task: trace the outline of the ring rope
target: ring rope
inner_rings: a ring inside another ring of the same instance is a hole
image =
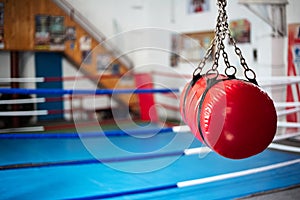
[[[0,78],[0,83],[8,83],[12,82],[25,83],[32,83],[51,82],[68,81],[72,81],[88,79],[93,79],[114,78],[119,78],[123,76],[121,75],[100,75],[96,76],[82,76],[78,77],[74,76],[66,77],[38,77],[16,78]],[[290,84],[295,84],[300,83],[300,76],[288,76],[290,77],[282,76],[279,76],[275,77],[262,77],[260,81],[261,83],[260,85],[263,87],[282,86]],[[170,78],[184,78],[189,79],[193,76],[189,75],[180,75],[172,73],[153,71],[152,74],[158,76],[162,76]]]
[[[114,136],[118,136],[139,135],[148,135],[154,133],[161,133],[176,132],[174,133],[186,132],[189,130],[188,126],[184,125],[183,126],[179,126],[151,129],[146,129],[140,130],[142,129],[134,130],[108,130],[100,132],[90,132],[79,134],[75,132],[65,133],[31,133],[33,134],[27,133],[14,133],[0,134],[0,138],[3,139],[39,139],[43,138],[47,139],[56,138],[76,138],[97,137],[101,137],[108,136],[106,137]]]
[[[42,97],[36,98],[14,99],[4,100],[0,100],[0,104],[19,104],[19,102],[22,103],[39,103],[48,102],[59,101],[63,101],[67,100],[74,99],[90,98],[94,97],[93,94],[89,94],[87,95],[79,95],[67,97]],[[169,93],[162,93],[167,96],[168,96]]]
[[[282,108],[289,107],[295,107],[300,106],[300,102],[274,102],[275,106],[275,107],[280,108],[281,108],[284,107]]]
[[[92,122],[88,121],[86,122],[82,122],[74,124],[73,123],[71,124],[55,125],[41,126],[25,127],[11,128],[0,129],[0,133],[13,133],[11,134],[18,132],[29,132],[48,131],[60,131],[64,129],[73,129],[77,127],[87,127],[92,126],[99,125],[99,122]],[[111,121],[110,120],[104,121],[106,120],[100,122],[103,124],[107,123],[111,123]],[[186,128],[186,132],[190,131],[188,130],[190,129]],[[173,128],[175,128],[174,126]]]
[[[95,109],[90,109],[77,108],[72,108],[74,109],[55,110],[40,110],[22,111],[0,111],[0,116],[36,116],[47,115],[64,114],[69,113],[73,113],[77,111],[84,112],[92,111],[96,112]],[[100,109],[105,109],[106,107],[102,108]]]
[[[32,98],[30,99],[16,99],[4,100],[0,100],[0,105],[9,104],[20,104],[35,103],[42,103],[46,102],[46,98]]]
[[[42,126],[37,126],[33,127],[28,127],[12,128],[0,129],[0,133],[4,133],[19,132],[28,132],[41,131],[45,131],[45,128]]]
[[[0,83],[8,83],[12,82],[25,83],[36,83],[45,82],[45,78],[41,77],[33,78],[35,77],[32,77],[28,78],[0,78]]]
[[[287,139],[292,138],[299,136],[300,136],[300,132],[293,132],[295,133],[290,133],[278,135],[274,137],[273,142],[274,142]]]
[[[18,111],[0,112],[0,116],[17,116],[19,115],[23,116],[36,115],[34,116],[40,115],[55,114],[69,112],[69,113],[73,111],[69,110],[56,111],[52,110],[54,111],[48,111],[48,113],[45,111],[28,111],[24,112]],[[47,101],[52,101],[61,100],[61,98],[57,99],[39,98],[34,98],[32,99],[26,99],[6,100],[0,100],[0,105],[11,104],[17,104],[36,103],[43,103]],[[278,111],[278,117],[282,116],[295,113],[300,111],[300,108],[292,108],[294,109],[290,109]],[[299,102],[290,102],[286,103],[282,102],[274,105],[278,108],[282,107],[286,107],[299,106],[300,104]],[[178,111],[179,109],[178,107],[172,106],[162,103],[159,104],[166,109],[171,110]]]
[[[8,83],[12,82],[27,83],[32,83],[49,82],[53,82],[68,81],[72,81],[90,79],[94,79],[113,78],[119,78],[123,76],[121,75],[116,75],[102,74],[104,75],[88,76],[77,76],[59,77],[35,77],[17,78],[0,78],[0,83]],[[126,75],[125,76],[126,78]]]
[[[142,135],[146,135],[154,133],[163,133],[172,132],[177,133],[190,132],[190,128],[186,125],[180,125],[182,126],[177,126],[161,128],[157,129],[148,129],[140,130],[142,129],[134,130],[108,130],[100,132],[87,132],[79,135],[79,134],[75,132],[63,133],[9,133],[5,133],[0,134],[0,139],[39,139],[46,138],[44,139],[59,138],[76,138],[97,137],[101,137],[108,136],[106,137],[115,136]],[[276,127],[294,128],[298,128],[300,127],[300,123],[282,122],[278,122]],[[291,134],[291,138],[292,137],[296,136]],[[16,129],[11,129],[14,130]],[[1,133],[1,129],[0,132]]]
[[[177,152],[175,152],[156,154],[152,154],[140,156],[120,157],[107,158],[103,159],[95,159],[77,160],[67,161],[49,162],[29,163],[13,164],[0,166],[0,171],[7,170],[19,169],[32,168],[52,167],[63,166],[80,165],[91,164],[106,163],[123,162],[140,160],[157,158],[173,156],[179,156],[183,154],[182,150]]]
[[[58,95],[69,94],[96,94],[101,95],[108,94],[106,95],[119,94],[132,94],[161,93],[165,93],[174,92],[178,93],[180,89],[120,89],[116,90],[108,89],[86,90],[82,90],[62,89],[55,89],[57,88],[49,89],[39,89],[9,88],[11,89],[5,88],[0,88],[0,93],[11,94],[54,94]]]
[[[300,128],[300,123],[290,122],[277,122],[277,126],[279,127],[290,128]]]
[[[277,112],[277,116],[279,117],[291,114],[296,113],[300,111],[300,108],[291,108],[293,109],[289,109],[278,111]]]
[[[224,174],[197,179],[179,182],[172,184],[163,185],[154,187],[143,188],[139,189],[124,191],[112,193],[89,196],[75,198],[71,198],[68,200],[84,200],[101,199],[131,195],[147,193],[152,192],[179,188],[177,189],[188,187],[205,184],[235,178],[241,177],[264,172],[290,166],[295,165],[300,163],[300,159],[293,159],[295,160],[291,160],[274,164],[269,165],[240,171]]]
[[[0,171],[9,170],[23,169],[28,168],[33,168],[56,167],[66,166],[79,165],[84,165],[91,164],[106,163],[125,162],[159,158],[165,157],[178,156],[188,156],[195,155],[203,153],[207,153],[211,152],[211,149],[207,147],[200,147],[196,148],[185,149],[182,151],[177,151],[160,153],[156,153],[140,155],[136,156],[118,157],[98,159],[73,160],[67,161],[46,162],[28,163],[24,163],[4,165],[0,166]],[[300,153],[300,148],[298,147],[292,147],[290,146],[273,143],[271,143],[268,148],[279,150],[289,151],[293,152]]]
[[[48,162],[26,163],[13,164],[5,165],[0,166],[0,171],[9,170],[23,169],[28,168],[33,168],[54,167],[62,166],[81,165],[94,164],[103,163],[107,163],[124,162],[142,160],[152,159],[159,158],[175,156],[189,156],[197,154],[210,152],[210,149],[206,147],[200,147],[198,148],[185,149],[182,151],[165,152],[161,153],[153,153],[134,156],[118,157],[107,158],[99,159],[94,159],[76,160],[64,161]]]
[[[89,95],[83,95],[81,96],[77,95],[73,97],[53,97],[39,98],[21,99],[16,99],[4,100],[0,100],[0,105],[13,104],[19,104],[36,103],[55,102],[62,101],[78,99],[83,99],[85,97],[89,97]]]
[[[50,113],[46,110],[36,110],[32,111],[14,111],[0,112],[0,116],[36,116],[47,115]]]
[[[271,143],[268,148],[279,150],[283,151],[287,151],[296,153],[300,153],[300,148],[298,147],[290,146],[281,144]]]

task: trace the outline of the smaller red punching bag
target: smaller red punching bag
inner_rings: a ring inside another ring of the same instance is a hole
[[[230,78],[224,75],[220,75],[212,77],[212,75],[203,75],[193,80],[185,86],[181,96],[180,105],[181,114],[185,123],[189,125],[193,134],[201,141],[217,153],[225,157],[233,159],[240,159],[249,157],[257,154],[265,150],[272,141],[276,132],[277,124],[277,117],[275,108],[273,102],[269,96],[255,84],[248,81]]]

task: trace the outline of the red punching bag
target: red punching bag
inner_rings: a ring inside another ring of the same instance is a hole
[[[190,127],[193,134],[201,141],[217,153],[225,157],[233,159],[240,159],[249,157],[259,153],[266,149],[273,139],[276,132],[277,124],[277,117],[275,108],[272,100],[264,91],[255,84],[248,81],[230,78],[224,75],[206,75],[200,76],[194,79],[186,85],[182,93],[180,103],[181,114],[184,120]]]
[[[189,125],[193,134],[201,141],[217,153],[225,157],[233,159],[240,159],[249,157],[257,154],[265,150],[272,141],[276,132],[277,126],[277,117],[275,108],[272,100],[257,84],[255,79],[256,75],[248,66],[241,52],[231,34],[229,29],[227,12],[225,8],[227,4],[227,0],[217,0],[218,9],[218,13],[215,36],[205,55],[194,72],[192,81],[186,85],[181,96],[180,105],[181,114],[185,123]],[[235,78],[236,68],[230,64],[225,48],[224,41],[227,35],[230,42],[234,48],[235,53],[239,57],[241,66],[244,68],[244,74],[248,81]],[[203,75],[201,74],[206,62],[214,50],[215,47],[215,53],[212,68]],[[220,56],[224,57],[224,62],[226,66],[225,75],[219,75],[218,69],[218,61]],[[252,74],[253,78],[248,77]]]

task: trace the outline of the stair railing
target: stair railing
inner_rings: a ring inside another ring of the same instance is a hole
[[[78,11],[69,3],[65,0],[52,0],[52,1],[67,13],[68,13],[71,18],[72,19],[76,22],[86,31],[96,40],[102,45],[113,55],[122,63],[129,69],[133,68],[134,65],[132,61],[128,56],[124,55],[122,55],[122,52],[116,47],[113,44],[106,40],[106,38],[104,34],[98,30],[98,28],[94,26],[91,22]]]

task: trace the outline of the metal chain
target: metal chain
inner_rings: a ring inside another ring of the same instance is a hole
[[[222,9],[222,5],[225,6],[226,6],[226,2],[220,2],[219,0],[218,5],[219,5],[217,22],[216,26],[216,30],[215,32],[217,37],[216,42],[217,40],[217,48],[214,56],[214,60],[213,65],[210,70],[208,70],[206,74],[213,73],[219,74],[218,73],[219,59],[221,55],[223,56],[225,52],[225,50],[224,52],[225,46],[223,41],[225,40],[226,34],[223,24],[224,22],[224,10],[226,9]]]
[[[217,71],[219,59],[221,52],[223,52],[222,57],[224,55],[224,51],[223,51],[225,47],[223,43],[224,38],[225,40],[226,33],[223,29],[223,25],[222,24],[224,20],[223,19],[223,10],[225,10],[220,8],[223,7],[219,4],[223,4],[219,0],[218,2],[219,10],[219,14],[217,18],[217,21],[215,31],[215,36],[210,45],[210,46],[206,52],[205,56],[204,57],[200,62],[198,66],[195,70],[193,74],[195,76],[201,73],[207,61],[210,57],[213,52],[215,46],[216,48],[216,50],[214,56],[214,60],[212,68],[206,73],[208,73],[213,72],[218,74],[218,71]],[[226,5],[226,1],[224,1],[225,3]],[[228,63],[230,66],[229,62]]]
[[[227,0],[217,0],[218,12],[217,22],[215,32],[215,36],[210,45],[204,57],[200,62],[198,66],[195,70],[193,74],[195,76],[201,73],[207,61],[211,55],[214,47],[217,47],[216,51],[214,55],[214,61],[212,66],[210,70],[205,74],[213,72],[218,74],[218,69],[217,71],[220,55],[222,55],[224,62],[226,66],[225,73],[227,75],[235,75],[237,71],[235,67],[231,65],[228,59],[228,55],[225,50],[224,39],[228,36],[230,42],[234,47],[236,55],[239,57],[241,66],[244,68],[244,74],[247,79],[255,79],[256,77],[254,71],[249,68],[244,57],[243,58],[242,52],[239,47],[237,47],[236,43],[230,32],[228,22],[228,18],[226,10]],[[230,70],[233,70],[233,72],[229,73]]]
[[[213,51],[213,49],[216,45],[217,41],[216,43],[216,35],[213,40],[212,40],[210,45],[206,52],[205,56],[203,58],[198,65],[193,74],[195,76],[199,74],[201,74],[202,71],[206,63],[206,62],[209,58]]]
[[[230,43],[234,46],[234,50],[237,56],[239,57],[241,66],[244,68],[244,74],[247,79],[251,80],[256,79],[256,75],[254,71],[248,67],[248,66],[244,57],[243,56],[241,49],[238,47],[237,46],[236,42],[232,36],[230,31],[229,28],[228,21],[228,17],[226,11],[225,6],[223,7],[224,17],[224,21],[223,19],[224,25],[224,29],[229,38]],[[225,72],[230,68],[235,68],[234,70],[236,74],[236,68],[232,66],[228,67],[228,64]],[[227,1],[225,0],[218,0],[221,1]]]
[[[221,26],[223,31],[221,36],[223,40],[221,41],[222,45],[221,43],[223,53],[222,54],[224,60],[225,66],[226,64],[225,74],[228,76],[235,76],[235,75],[237,71],[236,67],[232,66],[229,61],[227,52],[225,50],[224,40],[229,31],[228,20],[228,18],[227,13],[225,8],[227,4],[226,1],[223,1],[218,3],[220,12],[220,16],[221,20],[220,26]]]

